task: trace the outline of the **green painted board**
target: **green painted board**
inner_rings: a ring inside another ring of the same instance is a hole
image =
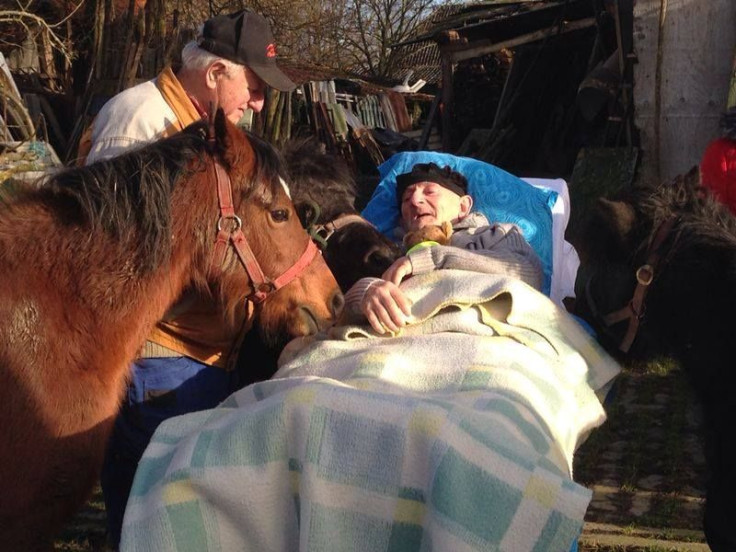
[[[579,151],[568,185],[569,189],[571,206],[571,217],[567,230],[568,241],[574,242],[576,232],[593,202],[600,197],[610,197],[633,184],[639,155],[639,149],[634,147],[608,147],[604,148],[584,148]]]

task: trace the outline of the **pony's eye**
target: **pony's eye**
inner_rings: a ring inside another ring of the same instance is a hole
[[[285,209],[277,209],[271,211],[271,215],[272,219],[276,222],[285,222],[289,220],[289,211]]]

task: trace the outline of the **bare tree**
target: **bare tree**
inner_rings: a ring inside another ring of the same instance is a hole
[[[391,76],[397,64],[396,54],[390,49],[393,44],[408,39],[435,6],[437,0],[232,0],[217,4],[210,0],[210,5],[216,13],[223,13],[249,7],[262,14],[271,21],[280,55],[295,60],[378,78]]]
[[[435,0],[351,0],[348,6],[348,12],[345,20],[343,41],[345,49],[350,57],[349,63],[353,71],[372,77],[385,78],[393,74],[397,64],[396,54],[390,49],[392,45],[408,39],[434,7]]]
[[[21,41],[27,37],[37,41],[46,46],[51,51],[63,57],[65,65],[69,66],[73,58],[72,46],[64,35],[65,27],[82,5],[83,0],[79,0],[66,15],[53,22],[48,21],[45,17],[35,12],[33,2],[30,1],[24,4],[18,3],[13,6],[8,3],[3,2],[3,6],[0,10],[0,34],[0,48],[15,48],[21,46]]]
[[[68,15],[52,20],[33,11],[33,2],[11,4],[4,1],[0,7],[0,48],[6,52],[19,48],[25,43],[31,42],[35,44],[38,51],[38,61],[41,68],[46,74],[53,77],[57,75],[55,59],[60,59],[62,74],[70,68],[74,55],[68,35],[68,23],[81,5],[81,0],[77,4],[71,6]],[[36,126],[25,106],[21,95],[10,75],[0,70],[0,123],[2,139],[12,137],[21,140],[33,139],[36,134]]]

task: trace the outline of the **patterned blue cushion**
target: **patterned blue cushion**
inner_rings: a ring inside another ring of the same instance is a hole
[[[394,155],[378,167],[382,179],[362,213],[365,218],[377,226],[381,232],[395,239],[394,230],[399,225],[399,210],[396,194],[396,176],[411,170],[414,164],[433,162],[441,166],[448,166],[466,176],[469,184],[468,192],[474,198],[474,209],[480,211],[491,221],[517,224],[525,237],[540,257],[544,271],[544,292],[549,294],[552,271],[552,208],[557,198],[555,191],[535,187],[493,165],[475,159],[434,152],[402,152]]]

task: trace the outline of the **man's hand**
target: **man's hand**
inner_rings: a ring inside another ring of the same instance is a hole
[[[384,280],[371,285],[366,291],[361,304],[361,310],[375,331],[380,334],[384,334],[387,330],[393,333],[397,333],[401,327],[405,326],[411,314],[411,303],[395,282]],[[391,270],[392,266],[387,272]]]
[[[392,265],[386,270],[382,276],[383,279],[392,282],[398,286],[404,279],[412,274],[412,264],[407,256],[402,256],[392,263]]]

